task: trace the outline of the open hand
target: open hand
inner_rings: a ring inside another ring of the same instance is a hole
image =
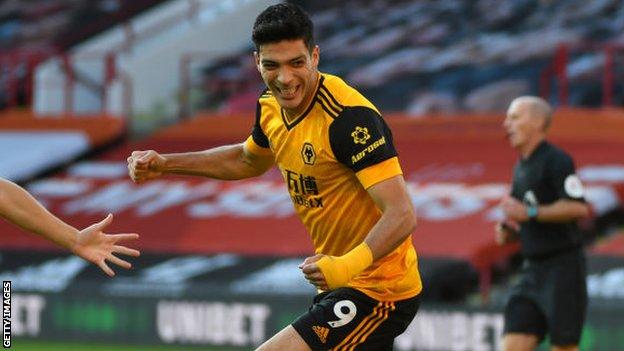
[[[126,269],[131,268],[131,264],[128,262],[115,256],[114,254],[121,254],[136,257],[140,255],[140,251],[117,244],[125,240],[133,240],[139,238],[139,235],[134,233],[112,234],[107,234],[103,232],[104,228],[112,222],[113,215],[109,214],[105,219],[84,229],[79,232],[78,239],[72,250],[78,256],[100,267],[105,273],[111,277],[115,275],[114,271],[107,265],[107,261]]]

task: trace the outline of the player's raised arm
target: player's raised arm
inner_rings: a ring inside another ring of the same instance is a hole
[[[138,238],[138,234],[119,234],[111,235],[101,232],[112,220],[112,215],[108,215],[103,221],[92,225],[81,231],[64,222],[45,209],[41,204],[24,189],[10,181],[0,178],[0,216],[12,223],[24,229],[37,234],[72,252],[80,257],[97,265],[108,275],[113,276],[114,272],[105,262],[108,261],[126,269],[130,268],[131,264],[115,256],[114,253],[135,256],[139,256],[139,251],[116,244],[120,241]]]
[[[160,154],[154,150],[142,151],[134,151],[127,160],[130,178],[137,183],[157,178],[164,174],[177,174],[203,176],[215,179],[232,180],[248,178],[260,175],[267,171],[273,164],[273,157],[269,154],[258,154],[249,149],[246,143],[222,146],[203,151],[167,154]]]

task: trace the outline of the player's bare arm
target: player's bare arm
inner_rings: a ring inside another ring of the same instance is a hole
[[[273,165],[273,156],[257,155],[247,150],[245,143],[240,144],[228,145],[203,151],[182,153],[160,154],[154,150],[140,151],[135,151],[127,158],[129,174],[133,181],[138,183],[157,178],[165,174],[177,174],[203,176],[215,179],[228,180],[235,180],[253,177],[263,174]]]
[[[574,221],[587,217],[589,214],[589,208],[586,203],[573,200],[561,199],[551,204],[536,206],[537,213],[535,219],[542,222],[562,223]],[[501,201],[501,206],[506,217],[511,220],[521,222],[525,222],[530,219],[528,213],[526,205],[516,199],[511,197],[507,197]]]
[[[350,279],[365,269],[374,261],[385,256],[407,239],[416,227],[416,215],[407,191],[403,177],[398,175],[371,186],[367,191],[383,214],[379,220],[366,237],[364,243],[345,255],[338,257],[319,255],[307,258],[300,267],[306,278],[310,283],[323,290],[329,290],[346,285]]]
[[[402,175],[398,175],[376,184],[370,187],[368,191],[379,209],[383,212],[383,215],[367,236],[365,241],[370,248],[373,255],[373,259],[376,260],[383,257],[392,251],[410,236],[415,229],[417,224],[416,215]]]
[[[16,184],[0,178],[0,216],[23,229],[37,234],[72,252],[78,256],[100,267],[109,276],[114,276],[114,271],[108,266],[107,261],[126,269],[131,268],[131,263],[119,258],[114,254],[120,254],[132,256],[139,256],[139,251],[117,244],[121,241],[139,238],[138,234],[131,233],[110,235],[103,232],[104,228],[112,222],[112,215],[110,214],[103,220],[80,231],[55,216],[46,209],[33,197],[25,190]]]

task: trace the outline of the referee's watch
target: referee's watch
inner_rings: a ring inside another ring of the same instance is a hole
[[[531,205],[530,205],[526,207],[526,212],[529,219],[532,220],[536,218],[538,214],[538,210],[537,206]]]

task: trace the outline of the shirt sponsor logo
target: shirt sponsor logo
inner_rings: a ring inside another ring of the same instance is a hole
[[[370,135],[367,128],[365,127],[356,126],[355,130],[350,134],[353,138],[355,144],[361,144],[365,145],[368,140],[370,139]]]
[[[353,165],[359,161],[367,155],[365,154],[370,154],[380,146],[385,144],[386,142],[385,137],[381,137],[381,138],[377,140],[363,150],[352,156],[351,160]]]
[[[323,201],[322,197],[318,197],[312,196],[320,194],[315,177],[297,173],[289,170],[285,170],[285,176],[288,187],[293,203],[297,205],[309,208],[323,208]]]

